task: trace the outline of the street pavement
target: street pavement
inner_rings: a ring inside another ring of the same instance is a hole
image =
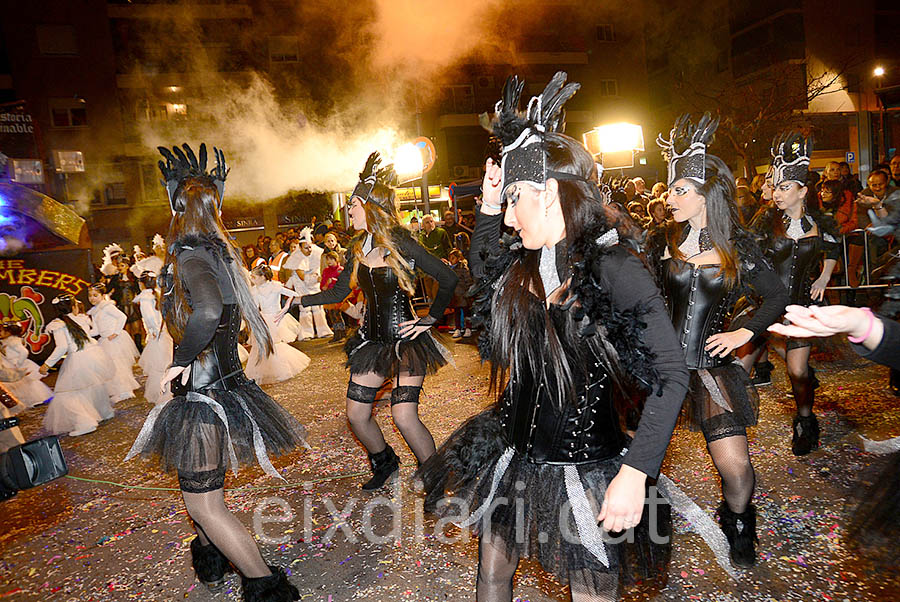
[[[267,387],[269,393],[308,427],[311,448],[274,460],[285,481],[277,481],[257,470],[245,469],[227,478],[226,502],[258,539],[267,561],[284,567],[306,602],[426,600],[473,600],[477,545],[453,526],[421,511],[421,501],[409,479],[417,463],[390,420],[389,396],[376,405],[377,419],[402,462],[401,477],[392,488],[368,494],[358,489],[368,471],[365,453],[348,430],[343,406],[347,380],[341,345],[320,340],[297,345],[313,359],[308,369],[290,381]],[[776,362],[775,384],[761,388],[761,422],[750,434],[750,448],[758,479],[754,501],[758,508],[759,559],[753,570],[725,572],[690,522],[678,517],[668,584],[661,592],[626,591],[627,600],[785,600],[882,601],[900,599],[900,581],[853,552],[845,538],[853,496],[887,458],[862,451],[861,435],[878,440],[900,435],[900,408],[887,387],[887,370],[831,349],[813,357],[821,381],[816,410],[822,425],[822,449],[800,459],[790,452],[792,405],[782,363]],[[0,503],[0,600],[118,601],[135,600],[239,601],[240,579],[231,574],[225,588],[213,594],[197,582],[190,567],[189,543],[194,534],[172,476],[159,473],[142,460],[122,461],[152,405],[140,398],[118,403],[116,417],[88,435],[62,439],[70,475]],[[419,412],[439,443],[466,418],[487,405],[487,367],[480,365],[472,340],[452,345],[456,364],[427,379]],[[719,484],[700,433],[677,430],[662,471],[712,518],[720,499]],[[516,577],[515,600],[536,602],[568,600],[568,592],[532,562],[522,562]],[[44,407],[23,414],[22,429],[28,439],[40,436]]]

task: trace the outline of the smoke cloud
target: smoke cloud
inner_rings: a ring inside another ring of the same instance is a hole
[[[227,186],[228,194],[262,202],[293,190],[332,191],[351,190],[368,154],[376,149],[387,155],[414,137],[417,105],[423,108],[436,96],[443,78],[461,59],[485,52],[500,54],[510,51],[497,46],[498,15],[504,4],[499,0],[467,0],[451,3],[428,0],[374,0],[372,5],[357,5],[337,12],[333,3],[303,3],[291,17],[307,26],[295,32],[299,40],[301,78],[257,72],[240,81],[224,78],[206,64],[208,57],[191,56],[196,72],[207,74],[201,84],[206,96],[188,104],[188,118],[173,122],[144,122],[139,129],[142,141],[150,149],[187,142],[195,147],[201,142],[222,148],[232,169]],[[199,29],[188,12],[172,28],[188,39]],[[255,19],[272,21],[280,15],[260,13]],[[314,57],[321,69],[309,68],[306,61]]]

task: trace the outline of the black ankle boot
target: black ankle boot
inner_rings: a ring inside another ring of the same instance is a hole
[[[819,447],[819,438],[820,432],[818,420],[813,413],[808,416],[802,416],[798,415],[794,417],[793,424],[792,453],[797,456],[802,456],[808,454]]]
[[[362,486],[362,490],[373,490],[382,487],[389,477],[399,469],[399,459],[392,448],[388,445],[383,451],[376,454],[369,454],[369,458],[372,465],[373,477]]]
[[[292,602],[301,598],[298,589],[289,582],[283,570],[278,567],[268,566],[272,573],[269,577],[251,578],[242,577],[243,602]]]
[[[765,361],[754,364],[754,375],[751,379],[751,383],[755,386],[763,386],[772,384],[771,377],[771,373],[774,367],[772,363],[768,361]]]
[[[756,533],[756,509],[751,503],[744,512],[739,514],[732,511],[728,508],[727,503],[723,501],[718,508],[719,524],[729,543],[731,560],[734,565],[741,568],[750,568],[754,566],[756,559],[755,545],[758,541]]]
[[[214,590],[223,586],[225,582],[225,574],[231,571],[230,563],[226,557],[211,543],[205,546],[201,544],[198,537],[191,541],[190,547],[193,567],[198,579],[209,588]]]

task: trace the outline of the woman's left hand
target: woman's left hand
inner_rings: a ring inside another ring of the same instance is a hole
[[[108,337],[108,340],[112,341],[113,340],[118,336],[117,334],[113,334]]]
[[[733,351],[749,342],[753,337],[753,332],[745,328],[741,328],[737,330],[715,334],[707,338],[705,349],[712,357],[724,357]]]
[[[825,289],[828,283],[828,279],[823,276],[821,276],[813,282],[811,286],[811,299],[815,301],[820,301],[824,299]]]
[[[632,528],[640,522],[644,507],[645,495],[646,474],[634,468],[623,464],[619,471],[607,488],[597,521],[601,522],[604,529],[611,532],[620,532]]]
[[[425,317],[415,320],[406,321],[399,324],[399,334],[401,338],[408,340],[412,340],[430,329],[436,321],[435,319],[429,316],[425,316]]]

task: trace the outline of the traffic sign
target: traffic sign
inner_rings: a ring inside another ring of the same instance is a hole
[[[846,152],[846,162],[851,164],[856,162],[855,161],[855,152],[851,151],[847,151],[849,152]]]
[[[423,157],[423,173],[426,173],[432,169],[436,160],[436,150],[432,141],[425,136],[416,138],[412,143],[421,150]]]

